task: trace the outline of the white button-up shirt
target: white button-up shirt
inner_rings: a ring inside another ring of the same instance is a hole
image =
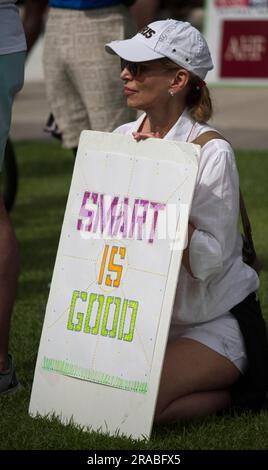
[[[189,220],[196,228],[191,239],[189,250],[189,260],[194,279],[181,264],[172,317],[172,324],[193,324],[207,321],[225,314],[248,295],[259,287],[259,279],[255,271],[242,261],[242,239],[238,227],[239,205],[239,179],[233,150],[227,141],[215,138],[202,147],[195,190]],[[206,124],[195,122],[185,110],[178,120],[164,138],[168,140],[191,142],[197,137],[212,128]],[[114,132],[128,134],[138,130],[145,116],[143,113],[136,121],[119,126]]]

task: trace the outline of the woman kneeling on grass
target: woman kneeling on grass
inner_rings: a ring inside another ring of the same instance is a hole
[[[235,405],[241,408],[259,409],[263,404],[268,380],[268,352],[265,326],[255,291],[259,288],[258,274],[242,260],[242,239],[238,227],[239,203],[239,180],[233,151],[229,143],[220,136],[215,135],[202,146],[198,174],[188,227],[188,245],[183,254],[181,270],[177,287],[168,343],[165,356],[155,416],[155,422],[167,422],[203,416]],[[137,141],[151,137],[192,143],[200,135],[212,130],[206,122],[211,118],[212,108],[208,89],[204,80],[207,72],[213,68],[210,52],[203,36],[188,23],[172,20],[153,22],[129,40],[114,41],[106,45],[106,50],[121,57],[121,78],[124,82],[124,92],[129,107],[145,111],[137,120],[117,128],[115,132],[133,135]]]

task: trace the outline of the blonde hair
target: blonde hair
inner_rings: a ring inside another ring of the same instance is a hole
[[[213,111],[212,103],[209,90],[204,81],[196,75],[190,72],[189,73],[189,77],[188,88],[185,99],[188,110],[191,117],[198,122],[206,122],[212,117]],[[178,65],[177,65],[168,58],[159,59],[167,69],[178,68],[179,71],[182,68]]]
[[[186,95],[186,105],[192,118],[199,122],[207,122],[212,116],[213,112],[212,103],[209,90],[205,83],[197,76],[191,73],[188,85],[188,91]]]

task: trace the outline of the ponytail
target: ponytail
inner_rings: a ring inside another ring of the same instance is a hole
[[[189,87],[188,92],[186,96],[186,105],[192,118],[198,122],[207,122],[212,116],[213,112],[211,99],[209,90],[204,82],[198,77],[196,75],[190,74]]]

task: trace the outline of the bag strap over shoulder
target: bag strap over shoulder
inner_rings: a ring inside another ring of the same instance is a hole
[[[205,144],[214,139],[219,139],[227,141],[221,134],[215,131],[207,131],[200,135],[191,142],[191,143],[202,146],[201,147],[201,148],[204,147]]]
[[[257,261],[258,265],[257,269],[253,268],[258,272],[260,269],[260,263],[257,257],[253,242],[251,225],[246,208],[245,204],[240,188],[239,189],[239,200],[240,212],[242,223],[244,234],[244,239],[251,252],[254,253],[254,256]],[[205,144],[214,139],[219,139],[224,140],[228,142],[221,134],[215,131],[207,131],[200,135],[195,139],[191,143],[202,146],[201,148],[205,146]]]

